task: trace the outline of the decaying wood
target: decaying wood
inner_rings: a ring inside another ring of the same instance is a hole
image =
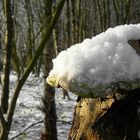
[[[130,91],[126,93],[123,95],[119,93],[115,93],[111,96],[105,99],[99,99],[81,98],[77,103],[77,107],[76,105],[73,123],[70,131],[68,140],[126,140],[124,139],[131,140],[138,140],[138,131],[140,124],[139,116],[138,111],[138,106],[140,106],[140,89],[135,89],[137,90]]]
[[[79,140],[84,133],[85,132],[91,132],[88,130],[92,128],[88,127],[90,126],[97,120],[98,120],[99,117],[102,116],[111,105],[113,103],[113,99],[106,99],[108,100],[103,102],[99,99],[82,98],[77,102],[77,105],[75,111],[75,116],[72,127],[70,134],[70,138],[69,139],[73,138],[71,139],[75,140],[73,139],[78,140]]]

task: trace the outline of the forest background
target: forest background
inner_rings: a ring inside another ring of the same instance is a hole
[[[69,47],[74,44],[82,41],[86,38],[90,38],[104,31],[110,27],[114,27],[117,25],[133,23],[140,23],[140,1],[132,0],[63,0],[43,0],[38,1],[36,0],[0,0],[0,60],[1,82],[2,86],[1,97],[0,116],[1,120],[1,139],[4,140],[8,139],[8,134],[10,130],[16,103],[18,97],[21,89],[24,84],[30,73],[33,73],[38,76],[43,72],[44,84],[44,94],[42,98],[43,106],[42,110],[44,113],[44,129],[42,133],[43,137],[46,137],[51,140],[53,139],[57,139],[56,121],[55,96],[55,90],[47,84],[46,84],[45,80],[49,72],[52,67],[52,59],[57,56],[59,52]],[[10,71],[15,71],[17,78],[17,86],[15,87],[14,94],[10,103],[9,102],[9,81]]]

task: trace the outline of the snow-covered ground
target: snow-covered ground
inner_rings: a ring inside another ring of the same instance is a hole
[[[43,127],[43,122],[42,124],[43,119],[43,115],[39,108],[42,104],[41,99],[41,95],[43,92],[43,78],[35,77],[31,75],[23,87],[21,91],[20,95],[18,99],[14,117],[12,127],[10,132],[9,139],[10,140],[19,133],[20,133],[32,124],[37,123],[29,128],[23,134],[13,140],[39,140],[40,136],[40,133]],[[66,99],[62,99],[62,93],[61,89],[57,89],[56,92],[56,107],[58,120],[57,120],[58,140],[66,140],[70,129],[73,116],[74,108],[74,107],[76,103],[76,96],[70,93],[69,94],[71,98],[71,100],[70,101]],[[12,95],[12,91],[13,91],[16,78],[12,73],[10,79],[11,83],[11,97]],[[140,130],[138,133],[139,139],[140,137]],[[140,107],[138,111],[139,112],[140,111]],[[1,86],[0,84],[0,88],[1,90]]]
[[[12,127],[10,132],[9,139],[10,140],[16,135],[21,132],[29,126],[35,123],[37,123],[25,131],[25,133],[14,139],[17,140],[39,140],[41,131],[43,126],[43,122],[39,123],[38,122],[43,120],[43,115],[39,108],[40,107],[42,103],[41,100],[41,96],[43,92],[43,78],[33,77],[35,76],[31,75],[30,76],[25,84],[22,89],[20,95],[18,99],[16,108],[13,121]],[[74,109],[74,107],[76,103],[76,96],[70,93],[69,92],[71,99],[70,101],[66,99],[62,99],[62,93],[61,89],[57,89],[56,92],[56,108],[58,120],[57,119],[58,140],[66,140],[71,125]],[[13,91],[16,78],[12,73],[10,78],[11,82],[11,91],[10,96],[12,96]],[[1,89],[1,84],[0,87]]]

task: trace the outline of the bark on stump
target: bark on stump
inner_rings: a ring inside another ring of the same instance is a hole
[[[135,89],[135,90],[116,93],[113,94],[104,99],[100,99],[82,98],[78,97],[77,105],[75,109],[74,117],[68,140],[138,140],[138,131],[140,131],[140,111],[138,111],[138,107],[140,107],[140,89]]]

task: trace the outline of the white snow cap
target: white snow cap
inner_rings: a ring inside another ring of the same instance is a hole
[[[140,24],[132,24],[130,25],[124,25],[118,26],[114,28],[110,28],[106,31],[96,36],[91,39],[86,39],[81,43],[72,46],[66,50],[62,51],[54,60],[53,58],[53,68],[50,73],[49,76],[55,76],[59,78],[60,79],[64,77],[66,78],[67,82],[75,81],[78,83],[84,83],[92,87],[105,84],[116,83],[120,81],[133,81],[137,79],[140,79],[140,57],[132,47],[128,44],[128,40],[135,40],[140,39]]]

